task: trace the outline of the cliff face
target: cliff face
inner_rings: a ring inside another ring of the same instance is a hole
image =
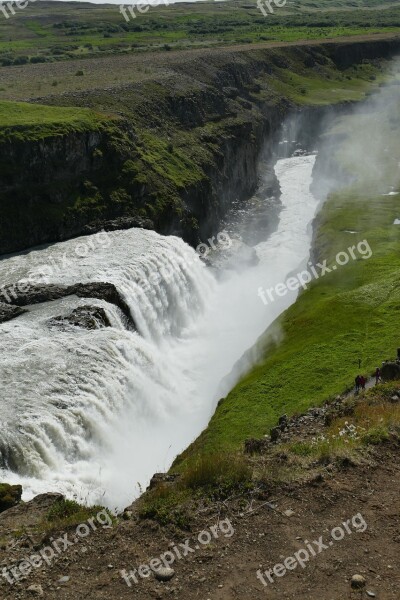
[[[260,157],[270,155],[279,129],[290,112],[302,111],[302,118],[296,121],[300,136],[306,141],[314,136],[319,120],[330,108],[297,107],[287,87],[299,70],[321,78],[367,60],[378,62],[391,56],[400,49],[400,41],[332,44],[246,51],[231,55],[228,50],[208,55],[203,62],[198,58],[174,65],[172,76],[106,90],[94,90],[39,99],[41,103],[64,106],[85,106],[111,115],[110,120],[96,131],[78,131],[25,142],[18,137],[0,143],[0,208],[3,216],[0,225],[0,254],[17,251],[37,244],[61,240],[101,228],[107,220],[125,216],[131,224],[152,223],[159,232],[179,235],[194,244],[211,234],[233,200],[247,198],[257,186],[257,168]],[[285,91],[280,88],[281,80],[287,81]]]
[[[0,228],[0,252],[3,253],[54,240],[79,232],[80,224],[68,223],[68,218],[65,210],[68,199],[78,195],[85,179],[89,176],[93,179],[102,169],[102,161],[93,152],[104,143],[104,135],[97,132],[88,133],[70,133],[64,136],[48,137],[43,140],[6,142],[1,145],[1,202],[2,218]]]

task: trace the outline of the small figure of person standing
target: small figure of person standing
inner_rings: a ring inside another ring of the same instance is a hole
[[[366,380],[364,376],[361,376],[360,379],[360,383],[361,389],[364,391],[365,390]]]
[[[361,380],[360,375],[357,375],[355,379],[355,392],[357,393],[359,392]]]
[[[377,367],[375,372],[376,386],[381,379],[381,372],[379,368],[380,367]]]

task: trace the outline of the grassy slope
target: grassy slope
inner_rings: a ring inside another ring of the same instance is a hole
[[[311,105],[315,106],[330,105],[342,102],[363,100],[365,94],[385,80],[386,76],[380,67],[369,62],[364,62],[341,71],[335,70],[326,65],[320,72],[306,68],[301,64],[293,65],[289,68],[276,68],[270,84],[275,94],[289,99],[299,105]]]
[[[368,375],[382,359],[393,355],[399,343],[397,317],[400,306],[400,277],[399,228],[392,222],[400,215],[399,196],[382,196],[393,186],[399,190],[400,178],[398,167],[400,156],[400,115],[398,102],[391,106],[387,101],[384,115],[380,111],[344,119],[333,133],[348,132],[348,136],[341,146],[336,160],[358,177],[358,182],[331,195],[318,216],[314,246],[317,256],[329,265],[334,264],[337,253],[362,240],[367,239],[373,253],[371,258],[353,261],[312,284],[264,337],[265,350],[263,361],[245,377],[220,404],[207,429],[177,460],[177,464],[202,453],[237,449],[247,437],[263,436],[284,412],[292,414],[321,403],[352,385],[358,370],[358,359],[362,359],[362,370]],[[281,342],[276,346],[271,334],[275,334],[279,325]],[[354,235],[346,231],[358,231]]]
[[[66,108],[16,102],[0,101],[0,142],[12,139],[31,140],[40,139],[50,135],[63,135],[71,131],[90,131],[97,130],[105,118],[88,109],[80,108]]]

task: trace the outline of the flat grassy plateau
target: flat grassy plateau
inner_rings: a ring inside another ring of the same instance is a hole
[[[329,0],[294,0],[264,16],[255,2],[248,0],[233,0],[226,2],[200,2],[188,4],[183,3],[151,7],[144,15],[138,12],[127,22],[120,12],[118,5],[99,5],[71,2],[39,2],[29,5],[7,19],[0,12],[0,65],[6,66],[84,58],[112,53],[116,54],[139,53],[158,50],[184,49],[242,44],[273,42],[293,42],[301,40],[320,40],[348,35],[400,32],[400,9],[398,2],[392,1],[382,3],[375,0],[337,0],[333,3]]]

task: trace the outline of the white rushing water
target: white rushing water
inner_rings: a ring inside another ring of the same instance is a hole
[[[113,508],[124,508],[138,492],[137,482],[144,487],[155,471],[167,469],[178,452],[182,451],[205,427],[221,394],[226,393],[238,375],[231,372],[235,364],[275,318],[296,299],[293,292],[265,306],[258,296],[258,289],[275,286],[307,259],[311,240],[310,224],[318,204],[309,191],[315,155],[279,160],[275,169],[282,189],[282,210],[277,231],[256,248],[260,261],[258,265],[224,273],[218,279],[203,264],[195,252],[178,238],[160,236],[154,232],[136,229],[84,237],[5,259],[0,262],[0,276],[3,284],[42,273],[49,282],[68,284],[80,282],[105,281],[114,283],[126,300],[138,328],[137,332],[128,330],[120,310],[104,301],[72,297],[34,306],[28,313],[0,326],[2,431],[0,446],[4,468],[0,480],[23,483],[26,498],[41,492],[55,490],[93,502],[100,501]],[[102,306],[108,314],[112,327],[90,330],[69,326],[60,328],[48,323],[52,317],[65,314],[82,305]]]

